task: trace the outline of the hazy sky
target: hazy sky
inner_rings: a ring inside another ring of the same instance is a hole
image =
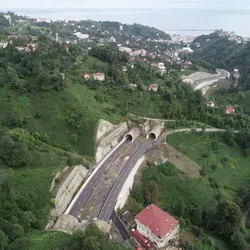
[[[213,9],[230,9],[232,10],[237,9],[237,10],[241,9],[243,10],[250,9],[250,0],[122,0],[124,1],[118,0],[11,0],[4,3],[0,8],[13,8],[11,9],[20,8],[58,8],[120,8],[141,8],[139,9],[146,8],[190,8]],[[1,2],[5,0],[0,0]]]

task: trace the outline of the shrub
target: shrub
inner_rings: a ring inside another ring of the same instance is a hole
[[[6,164],[12,167],[14,167],[29,166],[31,162],[32,156],[31,158],[31,154],[27,148],[23,143],[19,142],[15,142],[10,136],[6,135],[0,140],[0,156]]]
[[[165,163],[167,164],[163,164],[159,166],[158,167],[158,168],[164,175],[169,176],[176,176],[177,172],[176,167],[170,163]]]

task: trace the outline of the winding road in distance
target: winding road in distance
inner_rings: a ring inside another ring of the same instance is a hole
[[[196,80],[194,85],[195,85],[194,91],[195,90],[201,90],[203,94],[204,95],[210,87],[216,83],[218,81],[222,79],[226,79],[226,78],[230,77],[230,73],[228,71],[221,69],[216,69],[217,74],[213,76],[207,78],[199,79],[201,80]]]

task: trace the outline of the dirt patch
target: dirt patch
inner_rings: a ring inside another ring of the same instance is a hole
[[[199,178],[200,176],[200,166],[195,162],[189,158],[189,157],[178,151],[169,145],[167,150],[168,154],[168,161],[174,165],[179,169],[188,174],[190,177],[195,178]]]
[[[180,233],[180,237],[182,242],[187,242],[191,244],[193,244],[197,242],[197,239],[195,235],[191,232],[187,231],[188,232],[182,232]]]
[[[171,163],[179,169],[186,173],[189,177],[194,178],[199,178],[200,176],[200,166],[195,162],[189,158],[189,157],[178,151],[169,145],[168,145],[166,149],[161,149],[159,145],[156,149],[155,149],[147,154],[147,160],[152,164],[161,164],[166,162],[170,162]],[[141,177],[141,168],[140,168],[136,176],[136,183],[140,183],[141,182],[137,179]]]

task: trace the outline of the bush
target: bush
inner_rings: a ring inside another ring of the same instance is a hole
[[[20,116],[15,113],[12,113],[12,115],[11,113],[7,119],[7,125],[10,127],[23,127],[24,121],[24,119],[20,117]]]
[[[158,167],[159,171],[163,173],[164,175],[169,176],[175,176],[177,175],[177,171],[175,166],[170,163],[165,163],[167,164],[163,164],[159,166]]]
[[[31,158],[31,154],[27,148],[24,144],[20,142],[16,142],[9,136],[4,136],[0,141],[0,156],[6,164],[12,167],[14,167],[29,166],[31,162],[32,156]]]
[[[28,249],[29,245],[29,239],[24,237],[17,239],[11,244],[11,245],[9,249],[12,250],[19,250],[24,249],[22,250]]]
[[[55,199],[53,198],[51,199],[50,200],[50,204],[51,208],[55,208]]]

